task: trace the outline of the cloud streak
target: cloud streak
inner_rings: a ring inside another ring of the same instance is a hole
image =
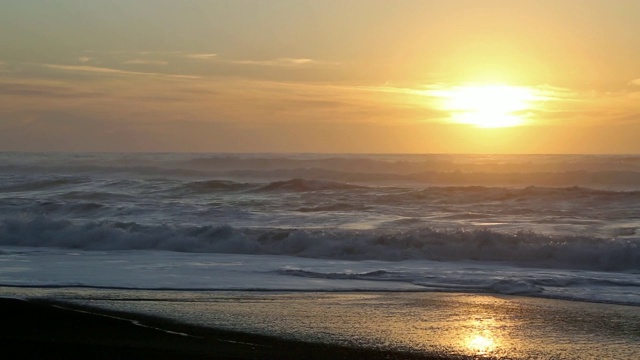
[[[159,65],[164,66],[168,65],[168,61],[158,60],[137,59],[133,59],[125,61],[124,60],[123,64],[140,65]]]
[[[35,98],[33,97],[48,98],[95,98],[105,95],[97,92],[81,91],[68,87],[58,85],[39,83],[30,84],[26,83],[10,83],[1,83],[0,91],[0,95],[7,96],[26,97]]]
[[[175,74],[170,74],[150,72],[142,72],[130,71],[118,69],[101,67],[89,66],[62,65],[50,64],[42,64],[42,66],[50,69],[66,71],[103,74],[126,75],[153,76],[157,76],[173,78],[188,79],[199,79],[199,76]]]
[[[193,53],[192,54],[188,54],[185,56],[192,59],[205,60],[212,60],[218,57],[218,55],[214,53]]]
[[[324,64],[330,64],[328,63],[315,60],[307,58],[277,58],[279,59],[267,60],[234,60],[230,61],[231,63],[245,65],[270,66],[281,66],[283,67],[292,66],[319,65]]]

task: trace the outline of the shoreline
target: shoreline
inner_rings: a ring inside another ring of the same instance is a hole
[[[15,358],[41,358],[58,359],[81,358],[106,359],[221,359],[225,360],[264,359],[389,359],[465,359],[465,357],[370,349],[309,342],[188,325],[158,317],[99,309],[87,306],[78,306],[62,302],[45,300],[24,300],[13,298],[0,298],[0,305],[3,321],[0,330],[0,344],[6,353],[14,354]]]
[[[180,359],[383,359],[556,359],[576,360],[584,358],[631,359],[640,356],[640,314],[637,307],[583,303],[512,296],[492,296],[458,293],[394,293],[308,294],[292,293],[270,294],[214,292],[210,294],[182,292],[119,291],[28,289],[5,289],[0,294],[0,307],[4,320],[0,330],[0,344],[19,358]]]

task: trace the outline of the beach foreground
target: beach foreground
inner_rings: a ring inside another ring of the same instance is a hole
[[[640,355],[640,310],[634,306],[586,303],[546,299],[478,294],[406,292],[360,292],[328,293],[308,292],[184,291],[66,288],[25,288],[1,287],[2,345],[20,357],[100,358],[285,359],[637,359]]]
[[[276,338],[186,325],[151,317],[129,314],[75,308],[63,307],[40,301],[35,302],[13,299],[0,299],[0,307],[3,321],[0,330],[0,344],[5,354],[13,354],[11,358],[22,359],[40,358],[55,359],[82,358],[87,359],[314,359],[431,359],[440,358],[425,355],[318,344]]]

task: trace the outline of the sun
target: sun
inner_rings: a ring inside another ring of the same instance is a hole
[[[525,111],[531,108],[531,102],[536,100],[536,96],[532,90],[526,87],[503,85],[468,85],[449,88],[438,92],[438,96],[442,98],[442,110],[450,112],[453,122],[472,125],[484,128],[494,128],[518,126],[526,123],[526,116]]]

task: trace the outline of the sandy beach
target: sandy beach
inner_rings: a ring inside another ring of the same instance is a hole
[[[87,358],[96,359],[375,359],[433,359],[435,357],[417,354],[352,348],[287,340],[272,337],[191,326],[146,316],[76,308],[72,310],[68,304],[64,308],[52,303],[2,298],[0,304],[3,322],[0,328],[0,343],[5,354],[12,354],[11,358],[20,359],[43,358],[54,359]]]
[[[383,293],[349,292],[345,293],[142,291],[76,288],[20,288],[2,287],[0,302],[3,320],[1,330],[2,346],[18,358],[33,358],[242,359],[597,359],[631,359],[640,355],[640,312],[633,306],[585,303],[558,300],[476,294],[436,293]]]

